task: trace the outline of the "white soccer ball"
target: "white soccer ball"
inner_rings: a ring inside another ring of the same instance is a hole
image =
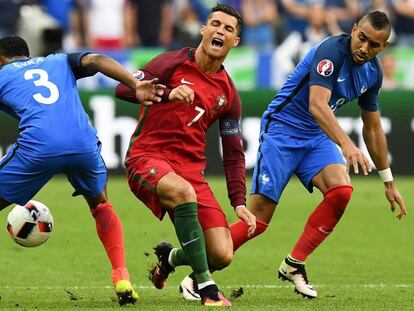
[[[54,226],[53,217],[47,206],[40,202],[33,200],[31,200],[24,205],[25,206],[17,205],[9,212],[7,219],[7,229],[11,238],[19,245],[27,247],[35,247],[40,245],[49,239]]]

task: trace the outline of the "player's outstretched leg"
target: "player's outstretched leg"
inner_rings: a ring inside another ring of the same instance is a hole
[[[167,282],[169,274],[175,271],[174,267],[169,263],[168,259],[170,254],[174,247],[169,243],[165,242],[160,242],[154,249],[155,254],[159,260],[156,264],[149,272],[149,278],[156,288],[160,289],[164,288]]]
[[[192,301],[197,300],[201,300],[200,293],[198,289],[197,282],[196,282],[194,273],[191,273],[191,274],[185,277],[181,282],[179,287],[179,291],[184,299],[187,300]]]
[[[121,221],[115,211],[114,211],[110,202],[108,201],[100,204],[95,208],[91,209],[91,213],[95,219],[97,232],[100,239],[105,249],[112,266],[112,279],[119,304],[124,305],[130,303],[134,303],[138,300],[138,295],[130,281],[129,273],[126,267],[124,246],[123,241],[123,234]]]
[[[295,286],[295,292],[305,297],[313,299],[317,297],[317,291],[313,287],[309,281],[306,272],[304,263],[296,260],[288,256],[282,262],[279,268],[278,273],[278,277],[284,281],[286,280],[292,282]]]

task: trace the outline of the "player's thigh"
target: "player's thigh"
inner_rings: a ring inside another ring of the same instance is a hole
[[[251,194],[260,194],[272,200],[277,203],[283,191],[294,172],[303,155],[306,151],[303,141],[297,139],[282,133],[276,134],[264,134],[258,152],[253,174]]]
[[[17,147],[14,147],[0,160],[0,197],[7,202],[23,205],[35,196],[39,191],[56,173],[56,172],[53,166],[53,161],[42,158],[32,158],[20,152]]]
[[[309,192],[313,192],[313,186],[317,186],[321,190],[326,186],[333,186],[350,182],[345,170],[345,160],[338,146],[331,140],[327,137],[322,137],[315,141],[313,146],[302,160],[299,165],[296,172],[297,175]]]
[[[161,178],[167,174],[174,171],[170,163],[165,159],[161,157],[151,156],[141,156],[127,163],[127,174],[128,182],[131,192],[142,202],[148,207],[157,218],[162,219],[166,213],[166,209],[162,206],[157,193],[157,185]]]
[[[85,197],[90,198],[97,197],[104,193],[104,190],[108,179],[107,168],[98,150],[97,152],[65,156],[65,166],[63,171],[66,175],[70,183],[74,189],[73,196],[82,195]]]

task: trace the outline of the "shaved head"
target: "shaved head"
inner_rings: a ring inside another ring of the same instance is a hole
[[[387,16],[384,12],[378,11],[373,11],[363,16],[360,20],[357,25],[360,25],[368,21],[372,26],[375,30],[382,30],[386,32],[387,34],[387,39],[389,38],[391,31],[391,25],[389,20]]]

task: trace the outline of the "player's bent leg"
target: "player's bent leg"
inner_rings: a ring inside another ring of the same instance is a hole
[[[198,219],[197,198],[195,191],[191,184],[184,179],[173,172],[169,172],[159,179],[156,189],[156,192],[163,207],[173,210],[173,221],[177,237],[182,247],[182,251],[188,263],[192,268],[200,290],[200,294],[207,290],[210,286],[215,284],[209,272],[208,267],[204,235]]]
[[[313,177],[311,181],[304,179],[305,183],[310,183],[324,193],[324,198],[309,218],[301,235],[289,256],[282,262],[278,272],[279,277],[283,280],[288,280],[294,283],[296,292],[306,297],[313,298],[317,297],[317,293],[310,283],[305,268],[305,262],[307,258],[331,233],[340,219],[351,197],[352,191],[352,187],[344,165],[338,163],[334,163],[326,166]]]

